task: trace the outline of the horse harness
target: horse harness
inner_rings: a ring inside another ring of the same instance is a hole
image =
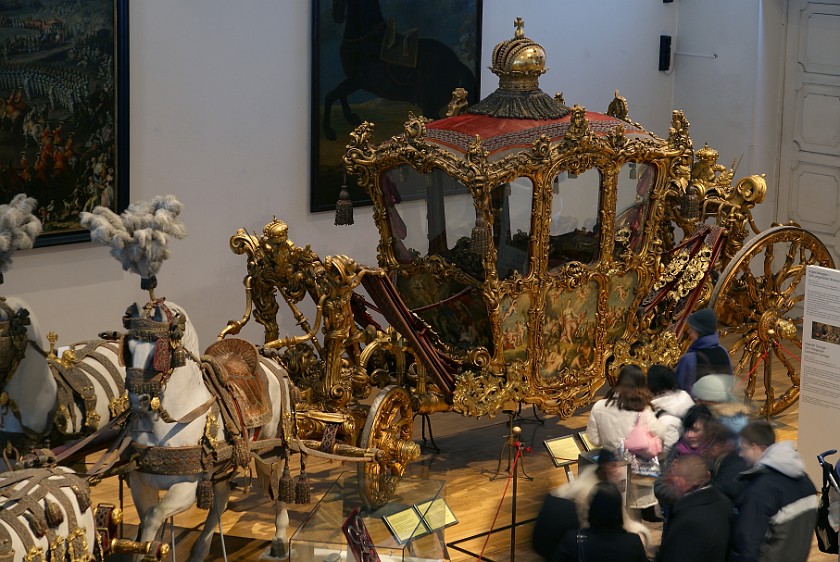
[[[85,529],[77,520],[73,503],[63,489],[70,489],[82,514],[90,508],[90,494],[87,482],[73,474],[57,468],[39,468],[0,473],[0,523],[0,553],[0,562],[13,562],[15,555],[10,528],[23,544],[25,552],[23,560],[27,562],[65,561],[72,562],[92,561],[93,557],[89,553]],[[35,538],[48,540],[49,548],[48,552],[36,544]],[[58,535],[59,527],[66,519],[67,536]],[[21,517],[29,524],[22,522]]]
[[[123,381],[116,367],[100,351],[103,347],[116,354],[119,350],[116,345],[105,340],[96,340],[85,342],[67,352],[59,359],[51,352],[46,352],[34,341],[27,339],[26,328],[31,323],[28,310],[23,308],[16,312],[0,297],[0,309],[6,314],[7,320],[0,322],[0,388],[5,388],[25,355],[27,347],[31,347],[45,358],[57,386],[57,406],[47,424],[64,436],[79,433],[84,430],[93,431],[99,426],[100,418],[96,412],[97,396],[90,380],[96,380],[103,389],[109,402],[112,417],[117,415],[125,407],[123,403],[127,401]],[[0,412],[11,411],[22,427],[24,437],[16,433],[0,432],[4,449],[9,445],[20,450],[29,450],[40,442],[40,436],[23,424],[18,406],[3,389],[0,393]],[[112,391],[112,386],[103,374],[82,360],[88,357],[105,367],[117,392]],[[72,405],[78,405],[84,419],[78,419]]]
[[[143,317],[135,303],[124,315],[125,337],[155,342],[151,369],[127,368],[126,389],[134,394],[148,396],[148,408],[168,423],[188,423],[206,414],[205,428],[199,444],[181,447],[147,446],[132,442],[127,445],[126,454],[141,472],[162,475],[205,475],[198,485],[198,507],[209,508],[212,503],[212,480],[223,478],[238,468],[248,466],[251,458],[247,432],[265,424],[271,417],[270,405],[265,398],[267,394],[267,378],[255,368],[259,361],[255,348],[250,343],[234,344],[225,343],[221,352],[213,346],[199,359],[186,351],[182,343],[185,320],[180,314],[174,313],[160,299],[146,305]],[[200,366],[205,385],[212,397],[181,418],[173,419],[162,406],[161,395],[174,369],[185,365],[187,356]],[[151,318],[150,311],[156,306],[166,315],[166,320],[158,321]],[[220,416],[228,438],[223,441],[217,439]],[[242,345],[236,353],[227,348],[232,345]],[[127,349],[123,341],[123,358]]]

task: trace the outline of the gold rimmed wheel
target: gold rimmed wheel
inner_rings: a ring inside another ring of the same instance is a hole
[[[420,452],[419,446],[412,441],[413,413],[409,394],[403,387],[391,385],[382,389],[371,405],[360,439],[359,447],[374,447],[382,451],[382,455],[377,461],[359,464],[359,479],[362,486],[361,494],[369,507],[376,507],[387,502],[394,490],[399,477],[403,475],[407,465],[418,457]]]
[[[712,292],[710,304],[718,316],[723,343],[728,344],[736,378],[746,377],[745,398],[750,401],[754,400],[758,377],[762,378],[764,390],[764,402],[759,412],[766,417],[778,414],[796,402],[800,388],[799,368],[802,344],[801,338],[805,275],[808,264],[834,268],[834,262],[827,248],[817,237],[797,226],[783,224],[764,231],[749,242],[736,254],[721,274]]]

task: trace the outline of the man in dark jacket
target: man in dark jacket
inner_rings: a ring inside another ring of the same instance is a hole
[[[804,470],[804,463],[790,441],[776,443],[774,431],[768,422],[759,420],[748,423],[740,432],[739,445],[740,456],[752,467],[738,476],[747,481],[747,486],[736,501],[736,514],[732,537],[731,562],[805,562],[808,557],[817,517],[817,503],[816,490]]]
[[[718,490],[709,484],[710,475],[706,461],[700,455],[691,455],[678,458],[672,464],[668,473],[668,482],[681,497],[672,507],[669,514],[669,523],[663,535],[661,545],[656,557],[656,562],[726,562],[729,545],[730,529],[732,514],[732,503]]]
[[[731,362],[727,351],[720,344],[717,332],[717,317],[712,309],[706,308],[697,311],[690,315],[687,320],[689,337],[692,342],[687,350],[680,358],[675,368],[676,377],[680,388],[690,393],[696,380],[708,374],[733,374]]]

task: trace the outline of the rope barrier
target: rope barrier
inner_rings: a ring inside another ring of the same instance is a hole
[[[483,559],[483,555],[499,514],[507,493],[508,488],[517,468],[517,463],[521,455],[521,449],[517,446],[517,452],[514,458],[506,483],[502,496],[490,527],[490,531],[487,535],[479,555],[476,560],[479,561]]]

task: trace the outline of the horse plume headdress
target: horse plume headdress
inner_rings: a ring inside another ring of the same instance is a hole
[[[0,283],[3,283],[3,273],[9,270],[12,262],[12,253],[17,250],[29,249],[33,247],[35,239],[42,231],[42,222],[32,213],[37,204],[35,199],[23,194],[17,194],[9,204],[0,205]]]
[[[158,195],[149,200],[132,203],[122,214],[118,215],[106,207],[98,206],[91,212],[80,213],[80,223],[91,231],[92,240],[111,247],[111,254],[121,263],[124,270],[136,273],[141,276],[141,289],[148,290],[154,301],[153,291],[157,284],[156,275],[165,259],[169,258],[168,241],[170,236],[180,239],[186,238],[186,229],[179,217],[183,205],[172,195]]]

